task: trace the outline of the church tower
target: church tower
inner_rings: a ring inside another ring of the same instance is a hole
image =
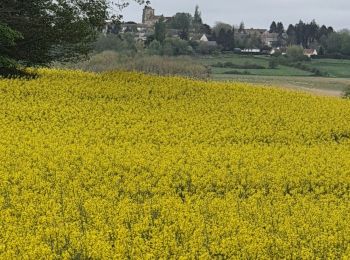
[[[145,6],[144,10],[143,8],[143,12],[142,23],[145,24],[149,24],[154,19],[155,15],[155,10],[149,6]]]

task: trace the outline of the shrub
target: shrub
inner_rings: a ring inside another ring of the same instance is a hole
[[[287,48],[287,56],[289,60],[294,61],[304,61],[308,58],[304,55],[304,52],[303,47],[294,45]]]
[[[314,59],[350,59],[350,55],[344,55],[340,53],[327,53],[323,55],[319,55],[312,58]]]
[[[171,56],[188,55],[193,54],[193,49],[189,44],[187,41],[176,38],[170,38],[166,39],[164,44],[162,54],[164,55]]]
[[[156,40],[155,40],[151,42],[147,50],[148,53],[152,55],[160,55],[162,51],[162,46],[160,42]]]
[[[106,51],[99,54],[93,55],[89,60],[74,64],[65,64],[60,66],[77,69],[86,71],[101,72],[118,70],[137,71],[160,75],[180,75],[188,77],[204,79],[208,78],[210,73],[207,67],[204,66],[195,62],[190,57],[175,57],[159,56],[155,55],[151,56],[143,56],[141,55],[133,57],[129,57],[112,51]]]
[[[214,66],[212,67],[227,68],[244,69],[267,69],[263,66],[258,64],[244,63],[246,64],[235,64],[231,62],[226,62],[224,63],[220,62],[219,62],[211,66]]]
[[[243,71],[233,70],[231,71],[226,71],[221,74],[223,74],[242,75],[252,75],[249,71],[245,70]]]
[[[273,58],[269,60],[269,68],[272,69],[276,69],[278,66],[278,61],[274,58]]]
[[[33,79],[38,77],[37,73],[33,69],[30,71],[21,68],[15,67],[1,67],[0,65],[0,79],[2,78],[23,79]]]
[[[208,45],[207,43],[201,42],[196,47],[196,52],[203,55],[214,54],[218,52],[220,52],[219,48],[215,46]]]
[[[300,62],[296,62],[298,63],[291,63],[286,65],[297,68],[304,71],[310,72],[314,74],[314,76],[323,76],[325,77],[330,75],[326,72],[323,72],[320,70],[316,68],[314,68]]]
[[[276,51],[270,56],[275,57],[281,57],[282,55],[282,51],[278,49],[274,50]]]
[[[347,87],[344,92],[343,97],[347,99],[350,99],[350,87]]]
[[[123,37],[120,35],[111,34],[105,35],[101,34],[98,39],[95,43],[94,46],[94,50],[99,53],[106,51],[110,51],[121,52],[126,53],[131,51],[133,52],[137,51],[136,42],[134,39],[133,34],[128,33],[123,35]]]

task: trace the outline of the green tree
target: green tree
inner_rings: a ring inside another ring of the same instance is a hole
[[[296,44],[301,45],[304,47],[307,47],[307,42],[306,37],[307,39],[306,32],[306,25],[301,19],[298,24],[295,25],[296,40]]]
[[[278,34],[277,41],[277,46],[285,46],[286,44],[286,38],[284,36],[285,31],[284,26],[282,22],[278,22],[277,24],[276,33]]]
[[[108,0],[59,0],[55,1],[45,0],[26,1],[22,0],[7,0],[0,3],[0,22],[1,26],[0,39],[7,39],[7,44],[1,44],[0,56],[3,61],[1,66],[9,66],[4,60],[11,61],[24,66],[46,65],[54,61],[65,61],[77,59],[83,55],[87,55],[92,48],[92,42],[94,42],[99,32],[105,25],[105,21],[108,16],[109,8],[114,4]],[[116,5],[121,8],[127,5],[128,1],[122,1]]]
[[[275,21],[274,20],[270,26],[270,28],[269,32],[272,33],[276,33],[277,31],[277,25]]]
[[[304,51],[303,47],[294,45],[287,48],[287,52],[286,53],[288,58],[292,61],[300,61],[305,60]]]
[[[261,49],[263,46],[263,44],[260,37],[256,34],[255,33],[245,38],[247,39],[246,43],[245,48],[254,48]]]
[[[160,55],[162,50],[162,46],[160,42],[156,40],[155,40],[151,42],[148,48],[148,53],[152,55]]]
[[[232,30],[223,31],[225,30],[223,29],[222,28],[219,34],[219,39],[218,44],[219,44],[224,48],[222,49],[226,51],[230,51],[234,50],[235,46],[234,35],[234,28],[230,29]]]
[[[218,35],[217,34],[216,41],[219,45],[224,46],[226,41],[226,30],[225,32],[224,28],[221,28]]]
[[[163,49],[163,54],[168,56],[175,55],[175,56],[182,55],[188,55],[193,53],[193,48],[189,45],[188,41],[175,38],[167,38],[165,41]]]
[[[304,23],[304,22],[300,20],[298,24],[295,25],[295,33],[296,39],[295,43],[298,45],[302,45],[305,48],[310,48],[311,46],[315,46],[320,37],[320,30],[319,26],[314,19],[311,23]]]
[[[202,21],[201,12],[199,11],[199,7],[198,4],[195,8],[195,14],[194,12],[193,23],[195,24],[199,24],[200,26],[203,22]]]
[[[212,28],[207,24],[202,24],[200,28],[200,32],[204,34],[211,35],[212,33]]]
[[[155,33],[154,37],[158,42],[163,43],[166,37],[166,26],[164,17],[163,16],[156,22],[155,27]]]
[[[341,32],[341,48],[340,50],[342,54],[346,55],[350,55],[350,34],[346,32]]]
[[[282,22],[278,22],[277,25],[276,29],[276,33],[279,33],[277,34],[281,35],[285,32],[283,23]]]
[[[245,25],[243,21],[242,21],[239,26],[238,32],[241,33],[245,33]]]
[[[201,12],[199,10],[199,6],[197,5],[195,9],[195,12],[193,18],[193,28],[196,33],[201,32],[202,27],[203,23],[201,16]]]
[[[327,37],[328,35],[328,30],[326,26],[324,25],[323,24],[319,30],[318,35],[317,37],[319,41],[323,36]]]
[[[189,32],[192,24],[192,19],[193,21],[192,15],[188,13],[177,13],[173,18],[171,22],[171,28],[176,29],[180,31],[179,35],[181,39],[186,40],[188,40],[189,36]]]
[[[339,53],[342,47],[342,38],[340,34],[338,33],[333,33],[331,34],[330,34],[326,42],[327,50],[327,52],[332,53]]]
[[[290,24],[286,32],[288,37],[287,42],[290,45],[296,45],[297,43],[297,39],[296,30],[294,26],[295,25]]]
[[[90,49],[91,45],[97,34],[97,29],[104,27],[104,22],[107,16],[107,10],[108,6],[106,2],[98,0],[90,1],[77,0],[73,1],[66,0],[56,1],[39,0],[35,1],[12,1],[2,2],[0,9],[1,16],[0,22],[6,22],[9,27],[14,30],[19,32],[23,37],[17,40],[15,44],[9,50],[10,57],[24,65],[45,65],[55,60],[68,60],[74,58],[82,54],[87,54]]]
[[[12,48],[15,44],[16,40],[20,39],[22,38],[21,34],[11,29],[11,28],[4,24],[0,23],[0,68],[10,67],[14,67],[16,63],[15,62],[11,57],[10,48]],[[1,75],[1,70],[0,73]]]
[[[331,26],[327,28],[328,34],[334,33],[334,31],[333,26],[332,28]]]
[[[273,57],[269,60],[269,68],[272,69],[277,69],[278,67],[278,62],[277,58]]]
[[[212,30],[214,35],[215,35],[216,38],[220,37],[219,36],[220,31],[223,29],[225,32],[231,30],[232,28],[233,27],[229,24],[228,24],[221,22],[217,22],[213,28]]]
[[[309,46],[317,40],[319,33],[320,28],[318,24],[317,24],[315,20],[312,21],[312,22],[306,25],[307,26],[306,31],[308,35],[307,34],[308,39],[307,46]]]

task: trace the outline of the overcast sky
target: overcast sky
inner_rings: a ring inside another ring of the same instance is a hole
[[[156,15],[164,14],[164,16],[172,16],[178,12],[189,12],[193,14],[196,4],[198,4],[202,13],[203,22],[213,25],[218,21],[226,22],[230,24],[237,25],[243,20],[247,28],[268,28],[273,20],[282,21],[286,26],[291,23],[295,24],[301,19],[306,22],[310,21],[314,19],[320,24],[325,24],[328,26],[332,26],[336,29],[350,28],[350,0],[252,0],[248,1],[228,0],[151,0],[151,6],[156,9]],[[123,10],[124,20],[129,21],[141,22],[142,18],[142,6],[132,3],[130,6]]]

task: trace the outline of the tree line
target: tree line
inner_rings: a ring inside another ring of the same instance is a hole
[[[320,55],[337,55],[341,57],[343,55],[350,55],[350,34],[348,30],[343,30],[336,32],[332,26],[320,25],[314,20],[308,23],[306,23],[300,20],[297,24],[290,24],[286,30],[285,29],[282,22],[275,23],[277,22],[273,21],[271,25],[269,32],[278,34],[278,40],[277,45],[283,46],[298,45],[304,48],[310,48],[317,49]]]

